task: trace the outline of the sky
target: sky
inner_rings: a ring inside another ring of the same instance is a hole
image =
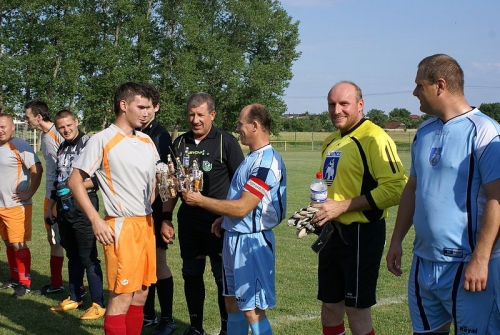
[[[288,108],[287,113],[320,113],[327,110],[326,96],[330,88],[339,80],[352,80],[362,89],[366,113],[372,109],[379,109],[388,113],[395,108],[405,108],[413,114],[421,114],[418,99],[412,95],[418,63],[425,57],[439,53],[447,54],[456,59],[464,71],[465,79],[465,95],[469,105],[478,107],[482,103],[500,102],[500,0],[494,0],[284,0],[280,0],[282,6],[292,18],[292,22],[300,21],[299,27],[300,41],[298,49],[302,54],[292,67],[293,78],[285,92],[284,100]]]

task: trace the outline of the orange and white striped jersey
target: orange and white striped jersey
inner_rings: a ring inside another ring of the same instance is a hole
[[[129,136],[113,124],[106,129],[92,136],[87,143],[85,148],[73,164],[73,169],[79,169],[90,175],[96,174],[103,200],[106,216],[115,217],[128,217],[149,215],[152,211],[150,199],[155,184],[156,165],[160,160],[156,147],[150,137],[137,130],[134,135]]]
[[[35,164],[41,162],[30,145],[25,140],[15,137],[0,147],[0,208],[8,208],[32,203],[31,199],[25,201],[19,202],[13,200],[12,196],[14,192],[25,191],[29,189],[30,183],[30,174],[29,169]]]
[[[60,145],[64,140],[64,139],[59,133],[56,129],[55,124],[46,132],[42,132],[41,139],[41,146],[42,154],[45,160],[46,164],[45,168],[46,180],[45,197],[50,198],[52,188],[54,187],[54,181],[56,180],[57,172],[57,151]]]

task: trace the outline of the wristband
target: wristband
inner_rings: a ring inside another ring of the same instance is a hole
[[[172,216],[173,218],[172,212],[163,212],[162,215],[162,221],[169,220],[167,221],[172,221]]]

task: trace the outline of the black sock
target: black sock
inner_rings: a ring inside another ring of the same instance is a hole
[[[149,288],[148,294],[144,307],[143,312],[144,310],[144,319],[152,320],[155,316],[155,292],[156,284],[152,284]]]
[[[103,275],[101,267],[99,262],[97,262],[86,268],[87,279],[91,297],[93,302],[97,303],[99,305],[104,308],[103,284]]]
[[[201,274],[193,276],[187,275],[183,275],[184,281],[184,291],[188,308],[190,319],[191,327],[194,327],[198,330],[202,330],[203,320],[203,312],[205,296],[205,289],[203,275]]]
[[[173,277],[168,277],[170,278],[161,279],[157,281],[156,286],[157,286],[158,298],[161,310],[161,317],[163,318],[167,317],[172,318],[173,294],[174,286]]]

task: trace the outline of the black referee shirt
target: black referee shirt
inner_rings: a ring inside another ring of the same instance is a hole
[[[189,148],[190,162],[190,167],[194,159],[197,159],[200,168],[203,172],[203,190],[201,193],[206,196],[218,199],[226,199],[229,188],[232,178],[243,159],[243,154],[240,145],[234,136],[223,130],[212,126],[211,130],[203,140],[196,145],[192,131],[183,134],[176,138],[173,145],[173,149],[177,157],[182,157],[187,146]],[[199,207],[188,206],[183,200],[178,212],[178,223],[191,222],[210,226],[218,216]]]

